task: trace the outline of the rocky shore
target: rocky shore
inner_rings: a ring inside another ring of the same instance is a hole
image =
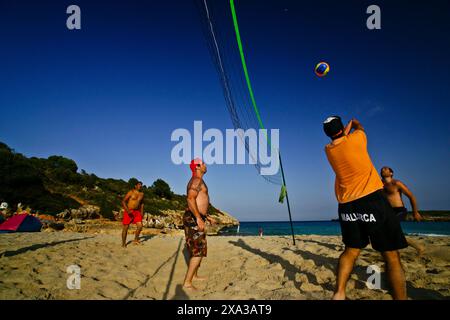
[[[115,221],[103,218],[100,214],[100,208],[92,205],[86,205],[76,209],[68,209],[58,214],[54,217],[49,215],[37,215],[43,224],[43,231],[49,232],[56,231],[63,231],[102,234],[109,234],[117,232],[122,226],[121,222],[123,213],[122,211],[114,211]],[[181,234],[183,232],[183,223],[182,218],[185,211],[179,210],[165,210],[162,215],[158,214],[145,213],[142,222],[144,228],[142,232],[143,235],[166,234]],[[227,213],[220,211],[212,216],[217,223],[213,225],[209,225],[207,230],[209,235],[217,235],[221,229],[226,227],[237,226],[240,222]],[[134,228],[130,228],[130,232],[134,232]]]

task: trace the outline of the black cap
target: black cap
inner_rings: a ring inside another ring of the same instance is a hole
[[[326,135],[331,138],[335,137],[341,134],[344,130],[344,126],[340,117],[338,116],[329,116],[323,123],[323,128]]]

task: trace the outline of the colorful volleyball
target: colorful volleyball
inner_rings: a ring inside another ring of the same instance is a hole
[[[316,66],[314,70],[317,76],[321,77],[325,76],[329,72],[330,68],[328,63],[324,62],[319,62]]]

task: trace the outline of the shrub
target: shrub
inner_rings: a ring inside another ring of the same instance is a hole
[[[170,189],[170,187],[165,181],[161,179],[157,179],[153,184],[151,188],[152,188],[154,194],[160,197],[168,199],[171,199],[173,195],[173,193]]]

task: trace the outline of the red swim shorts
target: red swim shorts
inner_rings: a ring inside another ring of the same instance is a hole
[[[132,223],[135,224],[139,222],[142,222],[142,215],[140,211],[141,210],[128,210],[131,211],[132,216],[131,216],[126,212],[128,211],[124,209],[123,218],[123,225],[128,225]]]

